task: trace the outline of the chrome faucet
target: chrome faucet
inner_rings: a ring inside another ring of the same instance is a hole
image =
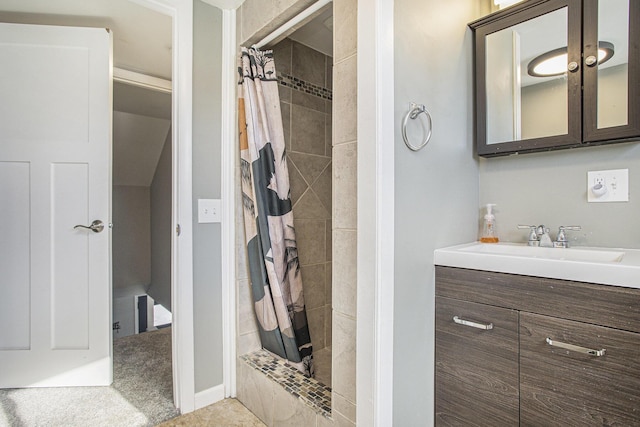
[[[545,228],[545,226],[543,225],[539,225],[536,230],[536,233],[538,237],[540,247],[554,247],[553,243],[549,234],[549,228]]]
[[[581,230],[581,226],[560,226],[558,232],[556,240],[553,244],[553,247],[562,248],[569,248],[569,241],[567,238],[565,231],[569,230],[574,231]]]
[[[570,246],[565,231],[570,230],[581,230],[581,226],[560,226],[556,240],[553,242],[549,234],[549,229],[542,225],[537,226],[533,225],[518,225],[517,229],[529,229],[528,242],[528,246],[544,247],[567,248]]]
[[[520,229],[529,229],[528,244],[528,246],[539,246],[539,241],[537,233],[537,227],[532,225],[518,225],[517,228]]]

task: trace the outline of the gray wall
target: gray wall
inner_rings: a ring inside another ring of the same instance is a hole
[[[151,251],[150,246],[150,228],[149,224],[150,210],[150,187],[136,186],[113,186],[112,195],[112,215],[114,227],[112,236],[113,254],[113,292],[115,298],[132,295],[142,288],[146,289],[151,281],[150,262]]]
[[[151,257],[151,285],[148,292],[157,304],[161,304],[171,312],[171,239],[172,227],[171,223],[172,203],[172,150],[171,131],[169,129],[150,188],[150,195],[151,217],[150,223]]]
[[[554,238],[559,225],[581,225],[583,230],[568,233],[575,246],[590,246],[640,248],[640,229],[638,216],[640,205],[640,143],[626,143],[605,146],[584,148],[480,160],[480,206],[486,203],[497,203],[496,214],[498,235],[502,241],[526,242],[527,231],[515,229],[518,224],[543,224],[550,228]],[[626,203],[587,203],[587,172],[591,171],[629,168],[630,201]]]
[[[221,81],[222,11],[197,0],[194,2],[193,101],[193,258],[195,369],[195,391],[199,392],[223,383],[221,275],[221,231],[220,224],[197,224],[197,204],[199,198],[221,198],[221,142],[220,138],[221,94]]]
[[[394,13],[395,39],[395,158],[395,243],[394,386],[393,409],[395,426],[431,425],[433,419],[434,311],[434,282],[433,251],[437,248],[475,240],[477,236],[478,166],[473,154],[473,119],[472,34],[465,24],[481,16],[481,6],[477,0],[396,0]],[[431,142],[421,151],[412,152],[405,146],[400,133],[399,125],[411,101],[425,104],[433,116],[434,130]]]

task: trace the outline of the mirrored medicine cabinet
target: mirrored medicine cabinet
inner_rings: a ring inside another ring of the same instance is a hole
[[[640,139],[640,0],[527,0],[468,24],[475,36],[475,90],[476,146],[478,155],[487,157],[634,140]]]

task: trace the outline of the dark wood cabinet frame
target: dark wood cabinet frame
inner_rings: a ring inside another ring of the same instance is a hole
[[[492,14],[468,24],[474,32],[475,93],[475,130],[477,155],[487,157],[561,149],[637,140],[640,136],[640,1],[630,0],[630,22],[628,70],[628,125],[597,129],[597,67],[588,67],[584,65],[583,56],[597,54],[598,16],[598,0],[529,0]],[[493,33],[557,10],[567,6],[568,14],[568,61],[580,64],[577,71],[567,73],[568,93],[568,133],[561,135],[487,144],[486,123],[487,116],[486,105],[487,98],[486,83],[486,36]]]

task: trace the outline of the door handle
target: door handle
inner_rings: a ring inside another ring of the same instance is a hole
[[[74,229],[81,228],[87,229],[91,230],[96,233],[100,233],[104,229],[104,225],[102,221],[100,220],[94,220],[91,224],[90,226],[80,225],[78,225],[74,226]]]

